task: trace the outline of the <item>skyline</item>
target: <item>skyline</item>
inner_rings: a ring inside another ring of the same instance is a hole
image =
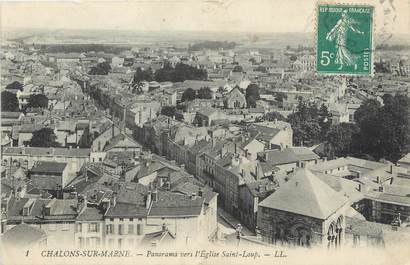
[[[62,2],[58,3],[52,2],[13,3],[9,2],[1,4],[1,27],[5,30],[11,29],[86,30],[120,30],[124,31],[183,32],[250,32],[257,33],[314,32],[316,1],[305,1],[291,0],[284,3],[278,1],[260,0],[257,5],[248,0],[228,1],[219,0],[201,1],[197,0],[179,1],[166,0],[164,1],[121,1],[117,2],[105,1]],[[393,4],[389,15],[396,14],[396,20],[387,21],[392,33],[403,34],[410,34],[410,21],[408,16],[409,2],[401,2]],[[376,33],[381,32],[381,27],[386,21],[386,16],[380,15],[386,7],[377,3],[376,8]],[[366,0],[367,4],[375,1]],[[25,19],[30,16],[30,20]]]

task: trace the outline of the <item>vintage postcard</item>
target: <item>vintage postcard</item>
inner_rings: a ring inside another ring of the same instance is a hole
[[[393,265],[410,264],[410,2],[406,0],[286,0],[171,0],[91,1],[0,1],[1,175],[0,264],[179,264],[352,264]]]

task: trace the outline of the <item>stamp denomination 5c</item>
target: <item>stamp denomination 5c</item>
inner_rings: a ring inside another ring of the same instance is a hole
[[[316,73],[321,74],[354,75],[371,75],[373,71],[373,14],[374,9],[372,6],[335,4],[319,4],[317,8],[316,43]]]

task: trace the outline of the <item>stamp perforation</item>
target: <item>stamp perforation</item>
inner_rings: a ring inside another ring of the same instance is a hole
[[[377,60],[377,55],[375,43],[375,35],[377,31],[376,24],[375,6],[367,3],[352,3],[338,2],[322,1],[318,1],[315,6],[314,29],[314,44],[315,50],[316,68],[314,72],[315,77],[334,76],[357,77],[374,77],[375,69],[374,62],[378,61]],[[322,6],[327,6],[325,5],[337,6],[337,5],[346,7],[365,7],[372,8],[371,20],[370,27],[370,38],[371,50],[370,48],[371,56],[371,62],[369,66],[369,73],[357,73],[339,72],[341,71],[333,72],[318,72],[318,64],[317,66],[318,58],[318,25],[319,7]]]

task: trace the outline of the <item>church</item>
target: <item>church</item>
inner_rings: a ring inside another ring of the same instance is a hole
[[[344,239],[345,217],[346,210],[350,207],[348,199],[334,190],[309,170],[305,168],[301,168],[296,171],[292,177],[275,192],[268,197],[259,204],[257,222],[263,241],[272,244],[282,244],[303,246],[308,247],[314,245],[323,245],[331,248],[335,248],[341,245]]]

